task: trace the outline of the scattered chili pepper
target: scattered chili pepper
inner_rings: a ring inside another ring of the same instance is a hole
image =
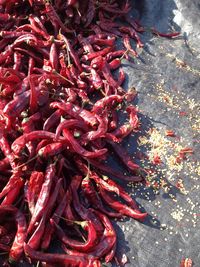
[[[175,137],[176,136],[174,132],[175,131],[169,130],[168,130],[165,132],[166,136],[173,137]]]
[[[180,266],[181,267],[192,267],[193,264],[192,259],[188,258],[186,258],[182,260]]]

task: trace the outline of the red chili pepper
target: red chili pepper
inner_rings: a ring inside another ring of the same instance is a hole
[[[108,205],[115,210],[124,215],[131,217],[135,219],[142,220],[144,220],[147,215],[147,213],[141,213],[138,209],[129,207],[128,206],[121,203],[110,196],[104,189],[100,188],[99,191],[103,199],[107,204]]]
[[[82,177],[80,176],[75,176],[72,181],[70,187],[72,194],[72,199],[73,205],[75,210],[83,220],[90,221],[92,221],[96,230],[98,236],[101,236],[103,229],[102,225],[100,221],[94,213],[88,209],[87,209],[80,203],[77,191],[80,185]]]
[[[83,56],[81,60],[84,62],[90,61],[95,58],[99,56],[104,56],[108,53],[112,51],[114,49],[111,47],[105,47],[107,48],[103,48],[102,50],[92,53],[88,54]]]
[[[7,13],[8,14],[4,13],[0,13],[0,21],[4,22],[9,20],[13,18],[12,17],[11,15]]]
[[[121,60],[118,58],[114,59],[109,63],[109,65],[110,69],[113,70],[118,69],[119,68],[121,64]]]
[[[99,89],[103,88],[103,82],[100,76],[96,70],[92,68],[90,70],[92,76],[91,80],[92,84],[93,85],[95,89],[99,90]]]
[[[65,129],[74,128],[78,128],[82,129],[87,132],[89,131],[89,128],[87,126],[83,121],[75,119],[67,119],[69,120],[65,120],[59,124],[56,130],[56,134],[55,139],[59,139],[62,131]]]
[[[96,70],[99,70],[97,69],[101,70],[103,66],[104,62],[104,60],[102,56],[98,56],[98,57],[93,58],[90,64],[90,66]],[[88,70],[90,71],[90,67]]]
[[[130,37],[128,35],[124,35],[123,38],[123,43],[125,47],[133,56],[134,57],[138,57],[138,55],[136,51],[132,48],[130,41]]]
[[[134,163],[132,159],[129,156],[122,146],[119,145],[115,143],[109,141],[109,145],[110,143],[112,147],[117,155],[120,159],[125,165],[129,169],[134,172],[140,168],[138,164]]]
[[[23,54],[31,56],[34,60],[40,64],[44,63],[43,62],[41,58],[33,53],[33,52],[30,51],[19,47],[16,47],[14,50]]]
[[[59,155],[62,151],[66,149],[69,144],[65,141],[66,142],[57,142],[48,144],[40,149],[39,148],[38,155],[39,156],[43,158],[43,159],[47,159],[54,156]]]
[[[82,242],[74,240],[67,236],[59,225],[57,225],[52,219],[51,222],[55,227],[56,229],[56,233],[61,241],[65,244],[71,247],[76,250],[84,252],[87,252],[91,250],[96,244],[98,239],[97,240],[97,236],[95,228],[92,222],[91,221],[85,222],[79,222],[79,224],[82,228],[88,232],[88,236],[86,242]]]
[[[131,27],[120,27],[120,31],[125,33],[129,34],[129,36],[137,41],[137,47],[141,48],[145,45],[141,42],[140,38],[137,33],[136,30],[135,30]]]
[[[64,135],[65,139],[69,142],[75,152],[84,157],[89,158],[94,158],[103,156],[107,151],[107,149],[105,148],[99,150],[93,151],[95,152],[89,151],[83,148],[73,136],[68,129],[64,129]]]
[[[89,261],[86,257],[76,256],[76,257],[65,254],[59,254],[53,253],[55,254],[49,253],[45,253],[33,250],[31,247],[26,244],[24,246],[24,250],[27,256],[29,256],[31,259],[48,263],[57,264],[61,264],[61,266],[67,266],[67,265],[72,267],[81,266],[88,266],[89,262]]]
[[[41,189],[37,202],[35,206],[34,212],[31,218],[28,228],[28,233],[30,233],[32,232],[35,225],[35,224],[39,218],[41,218],[43,212],[49,200],[49,196],[54,177],[56,172],[55,165],[56,164],[49,164],[47,167],[45,175],[44,182],[42,185]]]
[[[94,53],[94,51],[92,45],[91,46],[91,41],[87,40],[87,38],[84,38],[80,33],[78,36],[78,39],[80,43],[83,47],[83,50],[87,53]]]
[[[6,135],[0,132],[0,144],[1,150],[3,153],[5,157],[7,157],[12,168],[13,170],[16,166],[15,161],[14,162],[15,158],[11,150],[10,145],[8,142],[8,138],[7,140]]]
[[[114,37],[112,37],[104,39],[99,38],[95,36],[94,37],[92,41],[90,38],[90,42],[96,44],[100,46],[106,46],[104,45],[109,46],[113,46],[116,40],[116,38]],[[114,52],[110,52],[107,54],[115,53],[116,53],[116,51]],[[106,59],[107,57],[107,56],[106,54]]]
[[[139,182],[143,180],[143,177],[139,176],[140,175],[136,176],[137,175],[133,176],[129,176],[125,175],[119,171],[116,171],[110,167],[108,167],[108,166],[104,164],[91,159],[89,159],[90,164],[94,166],[96,168],[100,170],[105,173],[112,175],[117,178],[121,179],[125,181],[134,182]]]
[[[110,70],[109,64],[108,63],[104,61],[104,63],[101,70],[102,70],[102,73],[104,77],[107,81],[109,85],[115,89],[118,89],[119,87],[118,83],[114,78]]]
[[[106,58],[107,61],[110,61],[116,58],[120,58],[124,56],[126,58],[127,57],[126,54],[126,50],[117,50],[119,51],[114,51],[107,54],[105,58]]]
[[[77,119],[83,120],[88,124],[92,126],[94,126],[97,124],[97,120],[93,114],[89,111],[85,109],[79,107],[79,106],[71,104],[72,103],[70,103],[52,102],[50,105],[51,108],[57,108],[65,112],[71,116]]]
[[[101,258],[102,257],[108,255],[116,243],[116,234],[114,229],[110,221],[107,217],[107,216],[95,210],[96,211],[94,211],[101,220],[105,228],[104,231],[102,238],[101,237],[100,241],[96,247],[95,246],[92,252],[91,250],[92,255],[95,257]],[[110,255],[107,258],[107,262],[110,260],[112,260],[112,256],[111,258]]]
[[[14,51],[14,64],[13,69],[19,71],[20,67],[21,67],[22,59],[22,55],[16,51],[15,53]]]
[[[23,251],[23,246],[25,241],[27,228],[26,225],[26,220],[22,212],[20,211],[16,208],[12,206],[10,206],[4,205],[6,206],[1,205],[0,207],[0,211],[1,217],[2,218],[4,213],[12,214],[17,225],[17,231],[11,248],[9,254],[9,259],[11,262],[16,261],[16,262],[19,261],[22,255]]]
[[[26,198],[28,203],[29,209],[32,215],[33,215],[35,207],[36,202],[38,198],[42,185],[44,181],[44,174],[42,172],[34,171],[33,171],[30,176],[28,184],[27,183]]]
[[[38,131],[34,131],[30,133],[25,134],[16,139],[13,143],[11,147],[14,153],[16,154],[20,154],[21,151],[29,141],[32,141],[42,139],[48,139],[52,140],[55,139],[55,134],[47,131],[43,131],[42,130]]]
[[[110,217],[118,218],[121,217],[121,213],[111,212],[105,209],[101,200],[101,199],[95,189],[90,178],[86,176],[82,181],[81,185],[84,193],[87,198],[90,202],[94,208],[99,210]],[[90,176],[90,174],[87,175]]]
[[[186,258],[182,260],[180,266],[181,267],[192,267],[193,264],[192,259],[188,258]]]
[[[17,198],[18,198],[19,194],[19,193],[24,185],[24,181],[21,177],[20,179],[18,179],[14,185],[13,189],[10,190],[2,202],[1,205],[12,205]]]
[[[122,103],[123,99],[123,97],[119,95],[112,95],[105,97],[98,101],[93,105],[92,112],[97,114],[101,112],[108,106],[110,108],[113,103],[115,104],[118,103]]]
[[[103,176],[103,179],[102,179],[97,175],[93,172],[91,176],[91,178],[95,180],[97,184],[103,188],[105,190],[110,191],[108,192],[113,192],[115,193],[122,198],[123,198],[123,200],[127,202],[127,204],[131,206],[133,208],[138,208],[136,202],[127,194],[123,188],[108,177],[107,176]]]
[[[61,110],[57,110],[53,113],[52,114],[52,115],[47,118],[44,123],[43,128],[44,131],[48,131],[57,124],[60,120],[60,118],[62,114]]]
[[[58,71],[58,57],[56,45],[55,43],[52,43],[50,51],[49,59],[53,69],[57,71]]]
[[[95,5],[95,1],[93,0],[88,0],[88,7],[86,15],[86,22],[84,26],[87,27],[90,25],[93,20],[95,16],[95,12],[96,10]]]
[[[87,133],[83,134],[81,138],[81,142],[86,143],[89,141],[92,141],[99,138],[103,137],[106,132],[107,132],[108,124],[108,118],[106,112],[102,112],[104,113],[100,116],[96,116],[96,117],[99,122],[99,124],[97,130],[93,131],[87,131]]]
[[[30,96],[30,91],[27,91],[17,96],[12,100],[4,107],[3,111],[5,115],[11,117],[15,117],[19,115],[25,108],[28,105]]]
[[[43,213],[42,217],[38,226],[35,231],[32,235],[28,242],[28,245],[33,249],[38,249],[39,246],[43,236],[45,228],[45,223],[47,219],[51,213],[57,199],[58,195],[61,185],[62,179],[59,179],[56,183],[54,190],[51,195],[48,202],[48,206],[45,209]]]
[[[172,38],[176,37],[180,35],[180,32],[165,33],[162,33],[158,31],[154,28],[151,28],[151,32],[156,35],[161,37]]]
[[[66,191],[66,192],[62,199],[59,203],[54,213],[51,218],[58,224],[60,220],[60,218],[64,212],[66,206],[68,201],[68,191]],[[44,249],[48,249],[54,230],[50,223],[50,222],[46,225],[45,230],[47,231],[45,231],[41,245],[41,248]]]
[[[9,179],[7,183],[4,187],[0,194],[0,198],[4,197],[4,196],[14,188],[16,183],[17,183],[19,178],[20,178],[20,172],[17,172],[13,173],[11,177]]]

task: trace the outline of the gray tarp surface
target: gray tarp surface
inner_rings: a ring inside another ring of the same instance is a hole
[[[148,27],[155,26],[159,31],[179,30],[184,38],[179,38],[175,40],[153,37],[149,32],[142,36],[145,46],[138,59],[132,64],[124,64],[128,77],[127,87],[134,86],[138,92],[137,104],[140,110],[140,118],[142,122],[143,144],[146,139],[146,145],[138,144],[130,138],[128,146],[130,151],[142,151],[151,156],[157,152],[163,162],[158,167],[158,171],[152,175],[162,184],[161,190],[146,189],[142,187],[129,189],[141,204],[151,216],[142,224],[133,220],[117,223],[119,234],[119,254],[125,252],[130,260],[126,267],[174,267],[179,266],[181,259],[187,257],[192,258],[196,267],[200,266],[200,179],[200,76],[200,0],[149,0],[147,1],[138,1],[141,13],[142,24]],[[182,164],[174,164],[174,157],[182,147],[192,147],[195,153],[187,158]],[[165,136],[165,130],[173,130],[177,136],[176,138]],[[181,187],[179,191],[176,186]],[[149,160],[143,165],[148,164]]]

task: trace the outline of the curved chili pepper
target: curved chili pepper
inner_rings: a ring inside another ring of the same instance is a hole
[[[88,124],[92,126],[96,125],[97,124],[97,120],[93,114],[89,111],[85,109],[82,109],[78,106],[70,103],[52,102],[50,105],[51,108],[57,108],[64,111],[65,112],[71,116],[77,119],[79,119],[83,120]]]
[[[105,214],[110,217],[119,218],[123,216],[120,213],[114,212],[109,211],[105,209],[101,200],[101,199],[95,189],[90,178],[89,177],[85,177],[82,181],[81,186],[85,195],[87,198],[91,203],[94,208],[99,210]],[[92,176],[91,177],[92,179]]]
[[[10,165],[12,168],[13,170],[16,166],[15,161],[14,162],[15,158],[11,150],[10,146],[8,142],[8,140],[5,135],[4,135],[0,133],[0,143],[1,151],[3,152],[4,156],[8,158]]]
[[[95,257],[101,258],[102,257],[108,254],[109,254],[109,257],[107,257],[107,261],[112,260],[112,258],[109,253],[116,244],[116,234],[114,229],[110,221],[107,217],[107,216],[95,210],[94,209],[94,213],[101,219],[101,221],[105,227],[103,235],[96,247],[95,246],[92,252],[91,250],[91,254]]]
[[[72,194],[72,200],[74,208],[79,215],[83,220],[90,221],[90,220],[92,221],[94,225],[98,236],[102,236],[101,235],[103,231],[103,228],[101,223],[94,213],[87,209],[80,203],[79,198],[77,192],[77,190],[80,185],[80,184],[82,177],[80,176],[75,176],[72,181],[70,187]]]
[[[100,162],[96,161],[92,159],[89,159],[89,163],[95,167],[96,168],[104,172],[105,173],[112,175],[117,178],[121,179],[125,181],[138,182],[143,180],[143,178],[142,177],[138,175],[139,176],[134,175],[136,176],[127,176],[120,172],[121,171],[116,171],[110,167],[109,167],[106,165]]]
[[[120,31],[125,33],[129,34],[129,36],[137,41],[137,47],[138,47],[142,48],[144,45],[141,41],[141,40],[136,31],[137,30],[135,30],[131,27],[120,27]]]
[[[76,257],[65,254],[59,254],[45,253],[33,250],[29,245],[25,244],[24,246],[24,250],[25,252],[31,259],[48,263],[58,264],[62,264],[62,266],[67,266],[67,265],[72,267],[81,266],[88,266],[89,262],[89,261],[87,258],[83,257],[79,256],[81,257],[76,256]]]
[[[123,38],[123,43],[125,47],[134,57],[138,57],[138,56],[137,52],[133,49],[131,45],[130,38],[128,35],[124,35]]]
[[[127,58],[126,54],[126,50],[116,50],[118,51],[114,51],[107,54],[105,58],[107,58],[105,59],[109,62],[116,58],[121,58],[123,55],[127,60],[126,56]]]
[[[106,152],[107,154],[107,149],[105,148],[99,150],[93,151],[95,152],[89,151],[83,148],[73,136],[68,129],[64,129],[64,137],[70,144],[75,152],[84,157],[89,158],[94,158],[103,156]]]
[[[65,141],[66,142],[57,142],[48,144],[45,146],[41,148],[40,149],[38,152],[38,156],[42,157],[43,159],[47,159],[53,156],[55,156],[59,154],[68,147],[69,144]]]
[[[86,242],[82,242],[74,240],[67,236],[59,225],[57,225],[52,219],[51,222],[53,224],[56,229],[56,233],[61,241],[65,244],[68,245],[74,249],[77,250],[84,252],[90,251],[95,245],[98,239],[97,240],[97,236],[95,228],[92,222],[91,221],[85,222],[80,222],[81,227],[88,232],[88,236]]]
[[[95,53],[91,53],[83,56],[81,59],[83,62],[91,61],[93,59],[99,56],[105,56],[105,55],[113,50],[113,48],[109,46],[110,47],[103,48],[102,50],[94,52]]]
[[[147,215],[147,213],[141,213],[138,209],[134,209],[123,204],[116,200],[110,196],[109,195],[104,189],[100,188],[99,187],[99,191],[104,201],[112,208],[122,214],[133,218],[136,219],[140,220],[144,220]]]
[[[105,97],[98,101],[93,105],[92,112],[97,114],[101,112],[106,106],[111,107],[112,104],[114,103],[114,104],[118,103],[122,103],[123,99],[123,97],[119,95],[111,95],[106,97]]]
[[[3,111],[5,115],[11,117],[11,118],[14,117],[18,116],[25,108],[28,105],[30,96],[30,91],[25,91],[27,92],[24,92],[18,96],[17,96],[12,100],[4,107]]]
[[[162,33],[158,31],[154,28],[151,28],[151,32],[156,35],[161,37],[172,38],[176,37],[180,35],[180,32],[165,33]]]
[[[45,121],[43,125],[43,129],[44,131],[48,131],[60,121],[60,117],[62,114],[63,113],[59,110],[56,110],[55,112],[51,114],[52,115],[48,117]]]
[[[22,126],[24,134],[25,133],[29,133],[33,131],[34,129],[35,131],[35,126],[34,124],[39,121],[41,120],[41,114],[38,112],[36,113],[22,121]]]
[[[88,131],[88,127],[87,126],[83,121],[75,119],[68,119],[70,120],[65,120],[59,124],[56,130],[56,134],[55,139],[58,139],[59,138],[61,133],[64,129],[68,129],[72,127],[73,128],[77,127],[81,129],[82,129],[87,132]]]
[[[97,184],[103,188],[105,190],[116,193],[116,194],[125,200],[128,204],[129,205],[133,208],[138,208],[136,202],[127,194],[123,188],[108,177],[107,176],[103,176],[103,179],[102,179],[96,175],[93,171],[91,177],[91,178],[95,180]]]
[[[140,170],[140,166],[137,164],[133,162],[133,161],[123,147],[117,144],[110,141],[109,140],[109,145],[110,143],[112,147],[117,155],[124,164],[129,169],[135,173],[139,168]]]
[[[14,62],[13,69],[14,69],[18,71],[20,68],[21,67],[22,55],[16,51],[15,53],[14,51]]]
[[[52,140],[55,139],[55,134],[47,131],[43,131],[42,130],[38,131],[34,131],[30,133],[25,134],[21,136],[14,141],[11,146],[12,149],[15,154],[19,154],[20,152],[25,146],[27,142],[40,139],[48,139]]]

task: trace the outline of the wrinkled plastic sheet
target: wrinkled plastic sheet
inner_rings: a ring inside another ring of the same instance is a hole
[[[142,24],[148,27],[154,27],[162,32],[173,31],[181,31],[181,37],[173,40],[155,37],[150,33],[146,33],[141,37],[145,45],[138,59],[132,64],[125,62],[124,67],[128,76],[127,88],[135,87],[138,92],[136,103],[140,111],[140,119],[142,123],[142,132],[138,134],[149,139],[149,132],[156,131],[164,143],[165,153],[161,153],[161,162],[153,176],[157,176],[155,182],[161,182],[163,186],[160,190],[150,187],[139,186],[138,188],[127,187],[140,204],[150,215],[144,223],[131,220],[116,223],[119,238],[118,243],[118,255],[126,254],[129,260],[126,267],[178,267],[183,258],[192,258],[195,267],[200,266],[200,223],[199,219],[200,213],[200,182],[199,178],[200,172],[199,168],[200,164],[200,68],[200,0],[189,0],[151,0],[146,1],[137,1]],[[192,148],[194,153],[188,157],[180,167],[171,167],[170,160],[176,152],[179,145]],[[127,149],[137,155],[139,151],[149,155],[154,143],[152,140],[145,145],[138,145],[137,137],[133,137],[128,140]],[[165,130],[173,130],[177,137],[165,137]],[[172,141],[176,147],[167,147],[167,140]]]

